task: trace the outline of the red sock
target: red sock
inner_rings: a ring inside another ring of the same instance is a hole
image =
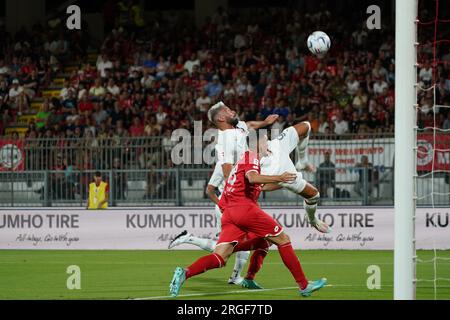
[[[285,265],[289,270],[302,290],[309,284],[303,272],[300,262],[295,253],[292,247],[291,242],[286,243],[286,244],[278,246],[278,250],[281,257]]]
[[[206,256],[201,257],[188,267],[186,269],[186,279],[190,278],[191,277],[202,273],[208,270],[225,266],[225,262],[221,256],[215,253],[213,253]]]
[[[249,280],[253,280],[256,274],[261,268],[263,264],[264,259],[267,255],[267,251],[263,249],[258,249],[253,252],[253,253],[250,259],[250,263],[249,265],[247,274],[245,278]]]

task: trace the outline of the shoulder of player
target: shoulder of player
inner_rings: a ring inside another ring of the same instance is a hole
[[[242,121],[241,122],[240,120],[236,126],[237,129],[242,129],[240,130],[248,131],[248,127],[246,122]]]

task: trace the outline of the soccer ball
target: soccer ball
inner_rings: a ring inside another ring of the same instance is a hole
[[[307,42],[308,49],[314,54],[317,55],[322,55],[326,53],[330,48],[331,44],[331,41],[329,37],[325,32],[319,31],[315,31],[308,37]]]

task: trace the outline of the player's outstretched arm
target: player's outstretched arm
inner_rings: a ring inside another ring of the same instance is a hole
[[[250,183],[255,184],[277,183],[282,182],[291,182],[295,180],[297,176],[297,174],[296,173],[292,173],[286,172],[281,175],[262,175],[255,171],[249,171],[245,174]]]
[[[263,121],[252,121],[246,122],[248,129],[252,129],[256,130],[273,124],[277,120],[279,116],[275,114],[271,115],[270,115]]]

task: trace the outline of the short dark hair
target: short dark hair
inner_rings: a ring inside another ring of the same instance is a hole
[[[95,177],[102,177],[101,173],[99,172],[101,171],[96,171],[94,174]]]

